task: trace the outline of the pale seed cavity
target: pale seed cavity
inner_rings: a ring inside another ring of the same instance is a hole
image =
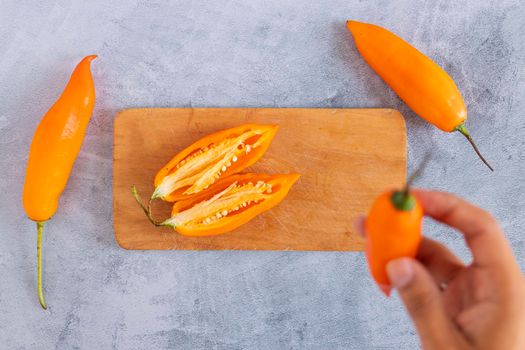
[[[256,205],[268,198],[267,191],[271,189],[272,185],[262,181],[258,181],[255,185],[251,182],[243,184],[234,183],[224,190],[214,196],[210,199],[203,201],[184,211],[177,213],[168,220],[171,223],[176,225],[208,225],[235,214],[241,209],[245,208],[252,204]]]
[[[155,191],[156,197],[166,197],[171,193],[181,188],[188,187],[184,194],[195,194],[207,188],[214,183],[241,157],[260,145],[263,141],[261,137],[253,144],[246,144],[247,140],[255,136],[262,136],[264,132],[260,130],[249,130],[238,136],[226,139],[216,144],[211,144],[200,149],[183,160],[176,165],[173,172],[164,177]]]

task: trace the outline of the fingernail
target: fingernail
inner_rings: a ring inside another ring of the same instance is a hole
[[[411,259],[407,258],[400,258],[389,262],[386,267],[387,273],[391,283],[395,288],[402,288],[406,286],[412,279],[414,275],[414,271]]]
[[[354,227],[356,231],[361,237],[365,237],[365,218],[362,216],[360,216],[354,219]]]

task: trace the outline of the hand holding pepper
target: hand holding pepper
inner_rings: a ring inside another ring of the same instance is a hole
[[[425,215],[461,231],[473,255],[473,263],[466,265],[443,245],[428,238],[423,238],[416,259],[406,258],[391,260],[387,265],[387,273],[391,284],[398,292],[415,324],[424,349],[525,349],[525,280],[512,254],[512,250],[496,220],[487,212],[450,194],[419,190],[413,192],[422,206]],[[361,218],[356,227],[364,235],[365,221]]]

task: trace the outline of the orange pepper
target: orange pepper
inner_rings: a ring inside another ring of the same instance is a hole
[[[268,148],[277,131],[278,126],[268,125],[247,124],[217,132],[206,136],[184,149],[169,161],[157,174],[154,181],[155,189],[151,199],[159,198],[171,202],[181,200],[192,196],[208,188],[220,179],[239,172],[253,164],[262,157]]]
[[[379,196],[373,204],[366,220],[366,244],[365,249],[370,272],[382,291],[388,296],[391,289],[390,283],[386,271],[386,265],[390,260],[402,257],[415,257],[422,238],[421,232],[422,228],[423,210],[416,198],[408,192],[408,187],[402,191],[388,191]]]
[[[38,262],[37,273],[39,301],[42,307],[46,309],[42,288],[41,273],[41,241],[44,222],[51,218],[57,210],[59,198],[67,183],[73,164],[80,149],[84,134],[91,116],[95,101],[95,90],[90,68],[90,62],[98,56],[92,55],[86,57],[78,64],[62,94],[52,107],[47,112],[36,129],[30,149],[23,192],[23,206],[29,218],[37,223],[37,258]]]
[[[347,21],[347,27],[352,34],[357,48],[364,59],[374,70],[415,113],[440,129],[447,132],[458,131],[465,136],[483,162],[492,170],[494,170],[481,154],[466,127],[467,111],[462,97],[452,78],[440,67],[429,58],[402,39],[384,28],[371,24],[354,21]]]
[[[209,236],[223,234],[231,231],[248,222],[258,215],[276,206],[285,198],[293,184],[298,180],[300,174],[285,174],[273,175],[248,173],[233,175],[219,181],[207,191],[202,192],[197,195],[175,203],[173,207],[171,218],[161,223],[156,222],[148,216],[151,222],[157,226],[170,226],[180,234],[188,236]],[[146,214],[148,209],[142,207]]]
[[[276,206],[285,198],[292,186],[299,178],[300,174],[281,174],[277,175],[257,174],[243,174],[228,177],[208,191],[199,196],[175,203],[172,212],[172,217],[164,223],[172,227],[181,234],[189,236],[202,236],[217,235],[229,232],[248,222],[258,215]],[[185,214],[189,214],[190,222],[177,222],[178,218]],[[190,217],[194,212],[196,217]]]

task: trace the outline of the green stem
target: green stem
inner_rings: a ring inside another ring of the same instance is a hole
[[[400,191],[395,191],[393,192],[391,197],[391,201],[395,208],[401,211],[410,211],[415,205],[415,199],[410,193],[406,194],[404,190]]]
[[[412,184],[421,174],[425,168],[431,157],[428,152],[421,163],[418,167],[411,175],[407,181],[405,186],[403,190],[396,191],[391,195],[391,200],[394,206],[398,209],[402,211],[408,211],[412,209],[415,205],[415,198],[410,193],[410,188]]]
[[[133,196],[134,197],[136,201],[142,209],[146,216],[150,222],[151,223],[156,226],[165,226],[159,222],[153,219],[151,212],[151,205],[154,198],[152,196],[150,199],[148,203],[147,207],[145,207],[137,190],[135,185],[133,185],[131,189]]]
[[[41,305],[44,310],[47,308],[44,297],[42,286],[42,237],[44,222],[36,222],[37,228],[37,288],[39,300]]]
[[[482,155],[476,145],[467,129],[464,124],[460,124],[455,130],[458,131],[465,136],[479,157],[491,171],[495,171],[492,167],[488,162]]]

